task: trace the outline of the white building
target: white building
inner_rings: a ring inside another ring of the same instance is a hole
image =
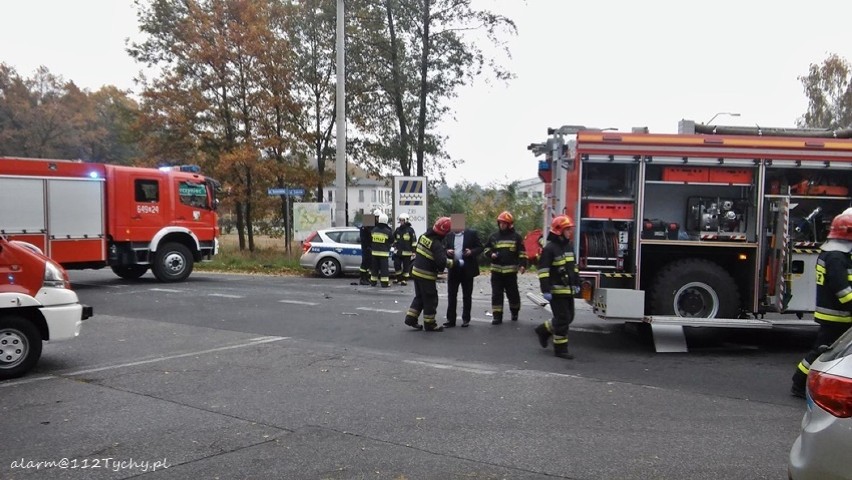
[[[350,178],[347,185],[348,205],[348,220],[349,224],[355,223],[356,216],[359,220],[363,214],[372,212],[377,208],[388,214],[389,217],[393,215],[393,206],[392,187],[389,181],[366,178]],[[337,188],[333,184],[326,187],[324,198],[325,202],[336,203]]]
[[[545,189],[545,184],[539,177],[522,180],[517,182],[517,193],[519,198],[528,198],[539,201],[543,201]]]

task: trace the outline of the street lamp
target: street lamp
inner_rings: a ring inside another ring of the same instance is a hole
[[[720,115],[726,115],[734,117],[740,117],[741,115],[740,113],[728,112],[718,112],[706,122],[705,121],[705,125],[709,125],[714,119]]]

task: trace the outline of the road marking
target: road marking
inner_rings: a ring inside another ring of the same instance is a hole
[[[237,299],[244,298],[244,296],[238,295],[227,294],[213,293],[209,293],[208,296],[221,297],[226,298]]]
[[[374,312],[383,313],[398,314],[403,312],[399,310],[378,309],[363,307],[357,307],[356,310],[367,311]]]
[[[315,306],[319,305],[318,303],[312,302],[293,300],[280,300],[279,303],[294,304],[300,305]]]
[[[171,293],[182,293],[185,291],[181,290],[174,289],[156,288],[152,288],[148,291],[153,291]]]
[[[0,384],[0,387],[8,387],[38,381],[64,377],[69,376],[77,376],[109,370],[155,363],[175,359],[195,356],[241,348],[249,347],[267,343],[290,339],[292,337],[276,337],[266,336],[254,338],[245,343],[180,354],[173,355],[138,361],[80,370],[64,373],[58,373],[53,376],[47,376],[30,378],[18,381]]]
[[[404,363],[419,365],[438,369],[451,370],[484,375],[492,375],[498,373],[497,371],[488,370],[476,368],[465,367],[454,365],[431,363],[422,361],[410,360],[403,360]]]

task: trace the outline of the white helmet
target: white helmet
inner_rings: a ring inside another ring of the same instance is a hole
[[[373,211],[373,215],[378,217],[379,216],[383,214],[383,213],[380,208],[379,210],[378,208]]]
[[[402,221],[408,222],[410,217],[409,218],[409,214],[405,212],[404,212],[400,214],[398,218],[401,222]]]
[[[383,213],[382,213],[378,215],[378,217],[377,222],[380,224],[387,224],[388,220],[389,220],[387,215]]]

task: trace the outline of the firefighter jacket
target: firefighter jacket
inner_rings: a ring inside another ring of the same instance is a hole
[[[406,256],[411,256],[414,252],[416,247],[417,239],[415,232],[410,223],[406,222],[395,230],[393,235],[394,237],[394,244],[396,249],[397,255]]]
[[[445,268],[451,265],[452,260],[447,258],[445,248],[442,242],[443,238],[431,229],[426,234],[421,235],[417,243],[415,252],[416,254],[412,266],[411,275],[417,278],[429,280],[437,280],[437,275],[445,270]]]
[[[363,252],[369,254],[371,250],[372,240],[371,233],[373,227],[366,226],[362,226],[359,231],[360,235],[360,244]]]
[[[491,236],[485,246],[484,251],[485,257],[491,261],[491,269],[492,273],[501,273],[506,274],[517,273],[520,266],[527,267],[528,261],[522,237],[512,228],[505,230],[499,230]],[[497,253],[497,259],[491,258],[493,253]]]
[[[818,323],[845,324],[852,324],[852,259],[849,254],[841,251],[822,251],[818,257],[816,267],[816,305],[814,317]]]
[[[378,224],[372,228],[371,237],[372,241],[371,243],[372,255],[375,257],[390,257],[390,250],[392,243],[392,232],[389,226],[385,224]]]
[[[542,293],[550,293],[554,295],[573,295],[573,287],[579,286],[579,275],[575,260],[573,249],[570,242],[564,237],[549,233],[547,243],[541,253],[538,265],[538,276]]]

